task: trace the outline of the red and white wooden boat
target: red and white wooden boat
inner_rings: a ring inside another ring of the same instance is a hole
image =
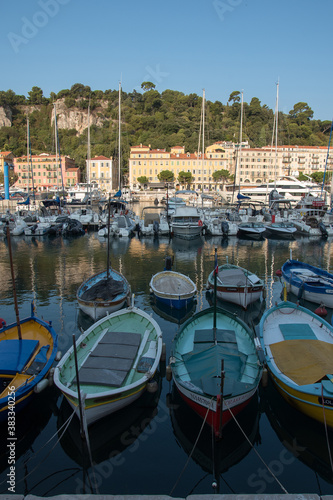
[[[261,376],[262,368],[258,355],[259,343],[255,341],[253,332],[246,324],[232,313],[219,308],[215,306],[195,314],[181,327],[174,340],[174,347],[170,360],[170,364],[174,382],[180,394],[193,410],[203,418],[214,430],[215,436],[219,439],[223,427],[247,405],[256,392]]]

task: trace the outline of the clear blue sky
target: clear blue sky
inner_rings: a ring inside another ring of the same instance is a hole
[[[78,83],[90,86],[92,90],[117,89],[121,79],[123,91],[130,92],[134,89],[140,92],[142,81],[152,81],[160,92],[166,89],[201,95],[204,87],[208,100],[227,103],[230,93],[236,90],[244,92],[244,101],[249,103],[254,96],[274,110],[276,95],[276,82],[279,81],[279,110],[288,114],[296,102],[306,102],[314,112],[314,119],[333,120],[332,88],[333,74],[331,43],[333,0],[227,0],[122,0],[16,0],[11,2],[2,0],[1,5],[1,30],[0,57],[2,70],[0,90],[12,89],[16,94],[27,95],[33,86],[41,87],[45,97]]]

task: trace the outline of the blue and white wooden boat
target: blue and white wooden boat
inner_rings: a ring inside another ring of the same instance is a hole
[[[172,308],[181,309],[190,305],[197,291],[197,288],[194,282],[187,276],[183,274],[169,270],[165,270],[154,275],[151,279],[150,284],[150,288],[156,299],[158,301]]]
[[[333,308],[333,274],[312,265],[297,260],[289,259],[283,264],[281,269],[282,277],[286,284],[287,291],[292,293],[298,297],[311,302],[325,305],[326,307]]]
[[[36,317],[34,313],[34,306],[32,302],[31,309],[31,315],[25,318],[8,325],[2,320],[2,325],[0,329],[0,381],[1,385],[0,400],[0,421],[12,422],[15,430],[15,416],[32,398],[35,393],[40,392],[49,385],[48,376],[57,354],[58,339],[50,321],[46,322]]]
[[[278,391],[289,404],[310,417],[333,428],[333,382],[332,367],[333,345],[333,327],[320,317],[308,309],[287,301],[284,301],[270,308],[264,313],[258,326],[258,332],[265,357],[267,368]]]

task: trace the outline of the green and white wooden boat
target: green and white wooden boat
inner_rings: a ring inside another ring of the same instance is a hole
[[[67,352],[57,366],[54,375],[54,381],[78,416],[84,420],[89,425],[107,415],[117,411],[135,401],[145,390],[148,384],[154,376],[160,361],[162,350],[162,332],[156,321],[148,314],[131,305],[131,306],[106,316],[95,323],[78,338],[75,343]],[[75,350],[76,354],[79,385],[77,380],[75,356]],[[81,411],[78,395],[81,394]]]

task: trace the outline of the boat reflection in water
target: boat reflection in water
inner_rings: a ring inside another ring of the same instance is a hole
[[[277,391],[270,380],[266,388],[261,387],[260,390],[261,401],[263,402],[263,408],[273,429],[277,435],[283,446],[299,460],[305,464],[328,483],[333,484],[333,472],[330,460],[329,446],[331,446],[333,435],[333,429],[328,429],[327,440],[324,426],[289,405]]]
[[[265,310],[266,306],[266,301],[259,299],[252,303],[248,305],[246,310],[242,307],[236,304],[219,299],[218,300],[218,306],[232,313],[243,321],[249,326],[253,328],[259,323],[262,316]],[[206,298],[210,306],[213,306],[213,295],[210,291],[206,291]]]
[[[260,440],[259,431],[259,406],[257,394],[253,397],[246,408],[237,417],[238,424],[234,421],[229,422],[227,429],[222,434],[222,438],[218,441],[214,440],[211,428],[206,424],[202,429],[202,419],[183,401],[173,383],[172,392],[167,395],[174,436],[179,444],[195,463],[199,465],[204,472],[211,475],[212,485],[218,494],[220,490],[220,483],[223,479],[222,475],[239,462],[252,450],[252,446]],[[197,482],[192,487],[191,494],[195,494],[195,489],[207,474],[200,478],[196,477]],[[230,490],[223,493],[234,493]],[[233,485],[238,489],[238,485]],[[176,490],[176,483],[174,489]]]
[[[15,445],[15,460],[16,478],[15,480],[17,485],[23,481],[26,475],[30,473],[30,469],[34,470],[41,460],[41,456],[36,452],[43,447],[34,444],[36,440],[48,424],[52,416],[57,414],[57,401],[59,397],[59,393],[54,386],[48,388],[39,394],[35,394],[34,399],[25,407],[23,412],[17,414],[15,418],[15,437],[13,441]],[[2,422],[0,426],[0,434],[2,438],[0,441],[0,474],[9,472],[10,460],[12,457],[10,447],[10,438],[8,432],[8,422]],[[0,475],[0,484],[4,484],[9,478],[3,479]],[[49,453],[49,446],[43,455]]]
[[[171,307],[156,300],[152,293],[150,299],[152,310],[159,316],[164,319],[173,323],[182,324],[194,314],[196,309],[196,299],[192,300],[189,305],[181,309],[176,309]]]
[[[143,433],[147,427],[158,413],[158,404],[162,387],[162,378],[160,374],[155,374],[156,385],[152,389],[153,392],[147,391],[129,406],[102,419],[92,424],[88,430],[91,458],[89,458],[89,454],[86,443],[82,438],[80,424],[78,418],[73,418],[64,433],[65,424],[72,415],[72,409],[64,398],[61,404],[57,422],[58,434],[62,448],[68,456],[78,464],[83,467],[83,474],[92,467],[92,464],[99,464],[117,456],[134,443],[141,433]]]

